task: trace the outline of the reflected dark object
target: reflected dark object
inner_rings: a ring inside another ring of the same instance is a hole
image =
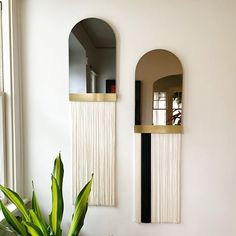
[[[106,93],[116,93],[116,81],[114,80],[106,80]]]
[[[141,103],[141,81],[137,81],[136,79],[135,84],[135,125],[140,125],[141,123],[141,105],[140,107]]]
[[[69,83],[70,87],[70,93],[106,93],[107,84],[109,84],[111,80],[113,84],[109,93],[115,93],[116,67],[116,40],[115,35],[112,29],[105,21],[94,18],[89,18],[81,21],[74,26],[69,37],[69,75],[70,79]]]
[[[159,50],[154,50],[147,53],[140,59],[137,65],[135,77],[136,78],[135,91],[135,125],[182,125],[182,95],[183,73],[182,66],[178,58],[172,53],[168,51],[157,49]],[[139,87],[137,87],[137,83],[139,83]]]

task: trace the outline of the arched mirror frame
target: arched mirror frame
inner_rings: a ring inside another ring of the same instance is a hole
[[[138,85],[136,82],[135,89],[135,121],[134,132],[137,133],[182,133],[183,129],[183,124],[181,121],[181,125],[156,125],[150,124],[151,122],[146,123],[142,125],[142,118],[137,118],[137,110],[139,110],[138,113],[140,113],[139,116],[142,116],[142,106],[141,108],[137,108],[137,100],[140,100],[140,99],[141,98],[137,99],[137,90],[139,90],[142,85]],[[175,60],[177,65],[178,63],[179,69],[177,70],[181,71],[182,79],[183,77],[183,69],[182,64],[178,57],[173,53],[167,50],[163,49],[154,49],[144,54],[140,59],[137,64],[135,74],[135,81],[137,81],[137,75],[139,68],[139,67],[143,66],[141,65],[144,59],[151,53],[159,53],[157,52],[165,53],[169,54]],[[163,77],[158,79],[161,79],[169,76],[172,74],[166,74],[168,75],[163,75]],[[151,103],[149,100],[149,106],[153,106],[153,99]],[[152,85],[152,90],[150,90],[153,96],[153,84]],[[153,83],[154,83],[158,81],[153,79]],[[140,102],[142,105],[142,97]],[[182,85],[182,91],[183,89],[183,83]],[[153,111],[148,111],[151,112]]]
[[[181,219],[180,189],[181,159],[182,122],[181,125],[152,125],[153,120],[149,118],[149,122],[145,124],[141,124],[141,114],[140,109],[137,108],[141,95],[135,97],[135,124],[134,128],[135,148],[135,191],[134,214],[134,220],[138,223],[153,223],[164,224],[168,223],[173,224],[180,223]],[[153,83],[157,80],[153,80],[153,82],[150,86],[149,103],[149,116],[152,116],[153,102]],[[178,60],[181,66],[181,71],[183,72],[182,64],[178,58],[172,53],[166,50],[160,49],[156,49],[168,53]],[[148,53],[157,51],[153,50],[143,55],[137,64],[135,77],[137,80],[137,68],[142,60]],[[141,82],[135,82],[135,96],[140,90]],[[147,65],[155,63],[148,60]],[[167,76],[165,75],[159,78]]]
[[[91,93],[69,93],[69,99],[71,103],[72,147],[72,191],[73,199],[75,200],[79,192],[89,179],[91,174],[94,173],[94,178],[91,192],[89,202],[90,205],[99,206],[115,206],[116,202],[116,185],[115,187],[116,170],[115,166],[116,160],[116,108],[117,93]],[[96,18],[91,19],[96,19],[108,25],[114,34],[116,42],[115,32],[109,24],[103,20]],[[117,53],[115,53],[115,66],[116,68],[116,61]],[[115,78],[117,77],[117,70],[115,67]]]
[[[97,102],[113,102],[117,101],[117,42],[116,37],[117,39],[115,32],[110,24],[105,21],[105,20],[98,18],[93,17],[89,17],[81,20],[79,22],[75,24],[70,33],[70,37],[73,31],[78,25],[91,19],[100,22],[108,28],[112,33],[114,37],[115,51],[115,56],[114,60],[115,60],[114,64],[115,70],[115,92],[69,92],[69,100],[72,101],[78,101]],[[69,84],[70,82],[70,77],[69,79]],[[70,64],[69,62],[69,66],[70,68]]]

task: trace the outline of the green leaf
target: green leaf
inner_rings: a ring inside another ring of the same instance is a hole
[[[47,225],[43,216],[40,208],[38,202],[35,192],[34,185],[32,181],[33,190],[32,201],[32,208],[37,215],[37,216],[43,225],[43,227],[47,229],[48,225]]]
[[[57,236],[61,235],[61,229],[60,229],[62,218],[62,204],[61,206],[62,201],[61,200],[62,196],[61,196],[59,187],[56,180],[54,176],[52,174],[52,183],[51,187],[52,193],[52,210],[50,215],[49,218],[51,228],[55,236]]]
[[[25,205],[23,201],[17,193],[8,188],[4,187],[5,186],[0,185],[0,189],[4,194],[18,209],[22,214],[24,218],[27,222],[30,222],[31,220]]]
[[[47,229],[41,220],[38,216],[34,211],[34,210],[31,209],[29,212],[34,225],[36,225],[40,230],[43,235],[45,236],[49,235],[47,233]]]
[[[57,181],[59,188],[60,189],[62,189],[63,181],[64,169],[63,164],[61,160],[61,155],[59,152],[59,154],[55,160],[54,163],[53,175]]]
[[[64,169],[63,164],[61,160],[61,155],[59,152],[59,154],[55,160],[54,163],[53,175],[55,178],[57,182],[61,196],[60,201],[61,199],[62,213],[62,217],[63,215],[64,208],[63,197],[63,193],[62,189],[63,183]]]
[[[9,225],[11,225],[16,232],[17,232],[21,235],[24,236],[28,236],[27,232],[26,232],[25,228],[17,219],[4,205],[0,200],[0,204],[2,211],[2,212],[5,218]]]
[[[24,224],[26,227],[29,234],[33,236],[43,236],[42,232],[41,231],[37,226],[32,223],[28,222],[24,222]]]
[[[79,233],[83,225],[85,216],[87,211],[88,205],[88,200],[91,189],[93,178],[93,174],[92,177],[90,180],[84,187],[80,192],[76,200],[75,206],[75,210],[72,218],[72,222],[69,231],[68,236],[77,236]]]
[[[9,224],[7,225],[8,224],[2,221],[0,223],[0,234],[1,236],[1,231],[8,232],[12,234],[15,234],[16,236],[17,232],[13,229],[12,229],[11,225],[9,228]]]

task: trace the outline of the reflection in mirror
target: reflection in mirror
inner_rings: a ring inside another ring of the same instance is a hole
[[[182,74],[178,75],[173,75],[162,78],[154,82],[153,87],[153,125],[181,125],[182,105]]]
[[[115,93],[116,91],[116,43],[115,35],[111,27],[105,22],[99,19],[93,18],[89,18],[81,21],[73,27],[69,37],[69,75],[70,79],[69,84],[70,93]]]
[[[135,79],[136,77],[135,92],[135,125],[182,125],[182,81],[183,75],[182,66],[179,60],[175,55],[168,51],[158,49],[160,50],[154,50],[147,53],[140,59],[137,65]]]

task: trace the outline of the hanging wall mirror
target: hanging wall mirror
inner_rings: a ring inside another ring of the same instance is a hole
[[[81,21],[74,26],[69,36],[69,89],[71,105],[72,136],[73,194],[74,200],[81,189],[89,179],[92,173],[94,173],[94,180],[89,202],[92,205],[115,206],[115,152],[116,126],[115,122],[116,118],[116,39],[113,31],[109,24],[102,20],[95,18],[89,18]]]
[[[180,223],[180,170],[181,148],[182,117],[183,71],[180,61],[174,54],[166,50],[158,49],[146,53],[139,61],[136,68],[135,81],[135,125],[134,129],[135,133],[135,221],[139,223]]]
[[[143,131],[148,128],[153,130],[158,129],[169,130],[178,132],[181,130],[182,118],[182,81],[183,73],[181,64],[178,58],[172,53],[168,51],[158,49],[160,50],[154,50],[147,53],[140,59],[137,65],[135,78],[136,82],[135,91],[135,129],[138,130]],[[152,126],[168,126],[166,127],[151,127]],[[177,127],[169,127],[171,126],[179,126]]]
[[[105,21],[95,18],[89,18],[81,21],[73,27],[69,37],[69,73],[70,79],[69,83],[70,95],[70,100],[83,100],[90,99],[115,100],[116,96],[116,40],[115,35],[112,29]]]

